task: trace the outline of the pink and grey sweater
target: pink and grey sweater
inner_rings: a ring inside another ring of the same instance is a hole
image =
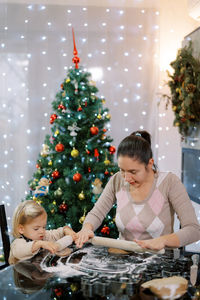
[[[111,177],[100,197],[91,211],[86,216],[84,223],[89,223],[93,225],[94,231],[98,228],[109,211],[116,202],[117,205],[115,221],[119,231],[121,239],[130,240],[137,239],[141,240],[155,238],[164,235],[173,233],[174,215],[176,213],[180,221],[181,227],[176,233],[180,241],[180,247],[194,242],[200,239],[200,227],[196,217],[194,209],[184,186],[176,175],[166,172],[160,172],[156,175],[150,192],[146,199],[139,203],[135,203],[129,191],[129,184],[125,183],[125,182],[119,171]]]

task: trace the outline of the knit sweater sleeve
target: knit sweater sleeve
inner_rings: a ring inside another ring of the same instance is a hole
[[[115,195],[117,183],[119,183],[119,173],[117,173],[111,177],[109,181],[106,185],[101,195],[95,204],[93,208],[87,215],[85,219],[84,224],[86,223],[90,223],[93,227],[94,231],[100,226],[103,220],[112,207],[116,201],[116,199]]]
[[[45,236],[45,240],[48,241],[56,241],[60,239],[64,236],[64,230],[63,230],[64,228],[63,227],[59,227],[59,228],[51,230],[46,230]]]
[[[12,264],[16,263],[19,260],[24,260],[28,259],[32,257],[36,254],[38,253],[39,249],[34,252],[32,252],[32,248],[34,241],[32,241],[28,242],[21,238],[18,238],[14,240],[11,245],[9,259],[9,263]]]
[[[178,231],[176,233],[179,238],[180,242],[180,246],[184,246],[192,243],[200,239],[200,228],[199,223],[196,216],[195,211],[190,199],[184,186],[180,180],[177,176],[171,173],[170,172],[169,181],[169,200],[172,204],[173,208],[176,213],[181,225],[181,229]]]

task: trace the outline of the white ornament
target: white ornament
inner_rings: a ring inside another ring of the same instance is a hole
[[[75,121],[75,124],[74,122],[72,126],[68,126],[68,130],[72,131],[70,133],[71,136],[77,136],[76,130],[77,131],[78,131],[82,128],[77,127],[77,123]]]

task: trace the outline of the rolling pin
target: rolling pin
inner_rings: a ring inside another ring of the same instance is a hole
[[[109,247],[120,249],[133,252],[150,252],[156,254],[163,254],[165,253],[165,249],[157,250],[145,249],[139,246],[136,242],[132,241],[123,240],[108,238],[99,237],[95,236],[94,238],[89,239],[88,243],[89,242],[94,245],[100,246]]]

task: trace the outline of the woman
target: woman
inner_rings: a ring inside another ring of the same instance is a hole
[[[149,133],[145,131],[136,131],[121,141],[117,151],[118,165],[121,170],[111,177],[104,190],[94,207],[87,215],[82,228],[78,235],[76,242],[77,247],[81,247],[90,238],[94,236],[94,232],[101,224],[106,215],[112,207],[114,203],[117,203],[116,217],[115,221],[119,231],[121,239],[132,240],[142,247],[154,250],[160,250],[166,247],[180,247],[194,242],[200,239],[200,228],[192,205],[185,188],[177,176],[169,172],[158,172],[154,164],[151,147],[151,138]],[[180,221],[181,229],[175,233],[173,232],[174,218],[174,213],[176,213]]]

